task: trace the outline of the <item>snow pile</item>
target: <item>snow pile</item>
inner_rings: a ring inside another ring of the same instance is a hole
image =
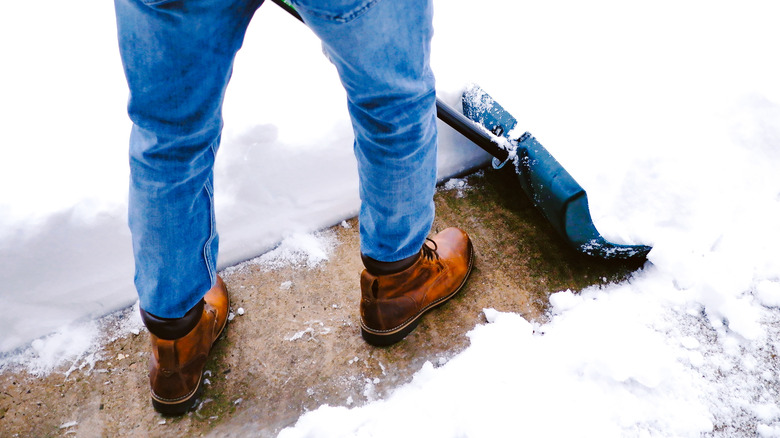
[[[469,176],[461,178],[451,178],[447,180],[440,186],[439,191],[450,191],[455,190],[455,196],[462,199],[471,188],[469,184]],[[472,175],[482,175],[485,171],[478,171]]]
[[[24,355],[18,358],[20,363],[25,365],[30,373],[37,376],[49,374],[56,367],[64,361],[71,361],[75,363],[84,358],[91,355],[93,349],[96,344],[97,330],[97,324],[93,321],[62,329],[48,336],[34,340]]]
[[[707,412],[697,403],[698,393],[688,372],[674,360],[674,352],[659,334],[648,329],[632,331],[650,344],[643,347],[639,342],[627,341],[629,336],[587,329],[585,334],[577,327],[565,324],[535,327],[516,315],[486,311],[493,323],[478,327],[468,334],[473,345],[438,369],[428,362],[410,384],[398,389],[389,399],[351,410],[340,408],[323,408],[303,416],[294,429],[284,430],[279,437],[414,436],[471,437],[536,436],[598,436],[602,437],[636,435],[654,425],[666,425],[670,435],[681,436],[707,429],[711,424]],[[600,354],[607,348],[599,347],[610,340],[616,343],[606,356]],[[617,349],[638,355],[618,357]],[[664,363],[662,368],[646,366],[648,357],[653,364]],[[595,345],[597,351],[587,351]]]
[[[329,231],[325,231],[312,234],[296,234],[283,240],[279,247],[257,258],[257,262],[267,270],[279,269],[285,266],[294,265],[303,265],[312,268],[327,260],[330,254],[337,245],[336,237],[334,233]]]
[[[105,358],[102,347],[117,339],[131,335],[139,335],[145,328],[140,316],[138,301],[134,305],[121,311],[115,312],[97,320],[90,319],[76,322],[62,327],[54,333],[34,340],[28,347],[0,357],[0,372],[9,369],[24,369],[29,373],[36,376],[44,376],[56,370],[64,363],[71,365],[64,372],[65,376],[78,369],[92,371],[97,361]]]
[[[303,266],[311,269],[328,260],[329,256],[338,244],[335,233],[329,230],[308,234],[298,233],[286,238],[274,249],[258,257],[238,265],[225,269],[225,273],[231,273],[249,266],[258,265],[266,271],[276,270],[289,266]]]
[[[397,389],[389,398],[356,408],[324,406],[301,417],[295,427],[284,430],[279,438],[429,436],[446,437],[573,436],[602,437],[645,436],[697,436],[717,429],[725,436],[771,436],[780,429],[780,411],[777,407],[780,372],[777,356],[780,351],[780,313],[754,307],[769,330],[751,342],[724,327],[712,329],[693,296],[664,283],[656,268],[650,267],[629,282],[604,289],[590,288],[576,295],[568,291],[551,296],[551,322],[542,325],[532,324],[517,315],[485,309],[488,324],[478,326],[468,334],[472,345],[439,368],[427,362],[410,383]]]

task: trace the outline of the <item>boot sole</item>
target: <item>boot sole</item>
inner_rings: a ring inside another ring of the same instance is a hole
[[[179,400],[168,400],[156,398],[153,392],[151,396],[154,409],[163,416],[179,416],[184,414],[193,408],[203,390],[203,379],[201,374],[196,389],[190,394]],[[212,347],[222,335],[227,325],[228,319],[227,316],[217,335],[212,343]],[[228,311],[230,308],[230,300],[228,296]]]
[[[456,295],[462,289],[470,275],[473,266],[474,256],[473,246],[470,239],[468,243],[469,257],[468,269],[461,283],[452,293],[433,302],[424,308],[407,322],[393,329],[385,331],[375,331],[365,326],[361,319],[361,335],[364,340],[371,345],[379,347],[389,346],[402,340],[417,327],[422,316],[430,310],[443,304]]]
[[[181,416],[193,408],[202,392],[202,375],[200,380],[199,378],[198,384],[194,392],[180,401],[174,401],[176,402],[160,400],[156,398],[152,394],[152,403],[155,410],[163,416]]]

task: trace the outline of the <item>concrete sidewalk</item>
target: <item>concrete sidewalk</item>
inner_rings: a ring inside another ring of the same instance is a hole
[[[64,377],[66,367],[43,378],[31,377],[23,371],[0,373],[0,436],[256,436],[275,436],[281,428],[293,424],[301,414],[326,403],[332,406],[357,406],[382,397],[412,377],[425,361],[441,364],[469,345],[465,333],[484,321],[483,308],[519,313],[529,320],[544,321],[550,293],[623,280],[639,266],[623,262],[606,262],[581,256],[563,245],[551,228],[520,191],[512,174],[488,170],[445,184],[436,195],[437,217],[433,231],[455,225],[470,232],[477,256],[470,280],[454,299],[426,315],[416,330],[405,340],[389,348],[375,348],[364,343],[360,337],[358,304],[360,295],[358,281],[362,266],[359,255],[357,219],[321,232],[333,245],[327,260],[313,267],[302,264],[288,264],[271,269],[269,264],[249,262],[222,272],[230,291],[233,312],[243,309],[229,324],[207,367],[208,383],[198,410],[176,419],[163,418],[152,411],[147,389],[147,332],[123,337],[104,346],[102,357],[93,370],[77,370]]]

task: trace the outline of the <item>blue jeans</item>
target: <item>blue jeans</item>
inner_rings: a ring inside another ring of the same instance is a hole
[[[120,51],[130,91],[128,112],[133,124],[130,140],[130,167],[129,224],[132,234],[136,268],[135,283],[143,310],[162,318],[178,318],[195,305],[215,283],[218,245],[214,208],[213,169],[222,127],[221,107],[235,56],[241,45],[249,20],[264,0],[115,0]],[[433,196],[436,178],[436,132],[434,78],[429,65],[432,18],[432,0],[294,0],[295,5],[309,26],[320,38],[345,87],[355,138],[354,148],[359,170],[361,252],[378,261],[396,261],[417,254],[430,230],[434,215]]]

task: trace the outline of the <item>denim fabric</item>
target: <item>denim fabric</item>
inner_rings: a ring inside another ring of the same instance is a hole
[[[134,125],[130,137],[130,179],[129,219],[136,265],[135,281],[143,310],[162,318],[179,318],[194,306],[215,282],[218,245],[213,198],[213,167],[219,144],[222,125],[221,108],[234,57],[241,45],[249,21],[263,0],[115,0],[120,50],[130,91],[128,113]],[[293,2],[311,29],[322,39],[323,47],[338,70],[347,95],[355,136],[354,146],[360,178],[361,209],[360,214],[361,252],[378,261],[397,261],[417,253],[430,230],[434,214],[433,201],[436,173],[436,136],[434,79],[429,66],[432,12],[431,1],[395,0],[298,0]]]

